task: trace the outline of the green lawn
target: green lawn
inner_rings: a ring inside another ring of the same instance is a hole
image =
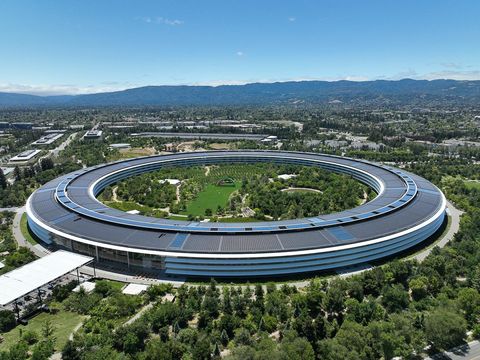
[[[63,347],[74,328],[84,320],[85,316],[74,313],[61,310],[56,314],[41,313],[30,320],[27,326],[19,325],[11,331],[1,335],[5,339],[0,345],[0,350],[6,350],[12,345],[18,342],[20,338],[20,328],[24,332],[28,330],[31,331],[35,331],[41,339],[41,333],[42,327],[46,320],[50,319],[51,323],[54,328],[54,336],[56,339],[56,349],[59,350]]]
[[[20,229],[22,233],[25,238],[30,244],[35,245],[38,243],[32,235],[28,228],[27,216],[26,213],[23,213],[20,222]]]
[[[187,220],[187,216],[173,215],[172,215],[168,217],[168,219],[173,220],[181,220],[185,221]]]
[[[200,216],[205,215],[205,210],[209,208],[215,213],[218,206],[226,207],[227,203],[230,195],[241,187],[241,182],[235,182],[235,186],[218,186],[213,184],[209,184],[205,186],[204,190],[199,193],[195,199],[187,203],[187,208],[185,212],[182,212],[182,214],[190,214],[196,216]]]
[[[480,189],[480,181],[470,180],[465,180],[464,182],[466,187],[469,189]]]
[[[219,222],[234,223],[251,222],[255,222],[262,221],[254,218],[237,217],[233,217],[231,218],[219,218],[218,221]]]
[[[101,280],[107,282],[115,289],[119,291],[123,290],[122,289],[126,284],[126,283],[118,281],[112,280]]]

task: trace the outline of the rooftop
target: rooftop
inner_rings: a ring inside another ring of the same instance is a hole
[[[0,305],[6,305],[35,290],[73,271],[74,270],[87,264],[94,259],[87,256],[60,250],[46,256],[25,265],[0,276]]]

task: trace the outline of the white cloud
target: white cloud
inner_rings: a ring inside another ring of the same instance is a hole
[[[119,91],[138,86],[137,84],[125,83],[108,82],[95,86],[96,85],[81,86],[66,84],[54,84],[50,85],[40,84],[30,85],[6,83],[0,83],[0,92],[27,94],[43,96],[58,95],[68,95],[89,94],[103,92]]]
[[[296,17],[289,17],[288,20],[290,22],[295,22],[296,21]]]
[[[156,24],[160,24],[172,26],[176,26],[184,24],[183,20],[176,19],[172,19],[161,17],[139,17],[136,19],[147,23]]]
[[[244,52],[240,51],[238,51],[237,50],[236,55],[242,57],[240,56],[244,56]]]

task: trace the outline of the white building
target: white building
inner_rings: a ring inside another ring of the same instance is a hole
[[[103,132],[100,130],[88,130],[83,137],[83,139],[88,140],[100,140],[102,137]]]
[[[32,149],[33,150],[28,150],[21,153],[11,158],[10,158],[9,162],[12,163],[26,163],[30,161],[36,157],[41,151],[42,150],[38,150]]]

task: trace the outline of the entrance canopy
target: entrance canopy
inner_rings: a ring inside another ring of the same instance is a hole
[[[92,257],[82,255],[66,251],[60,250],[48,255],[5,274],[0,276],[0,305],[4,306],[57,279],[93,261]]]

